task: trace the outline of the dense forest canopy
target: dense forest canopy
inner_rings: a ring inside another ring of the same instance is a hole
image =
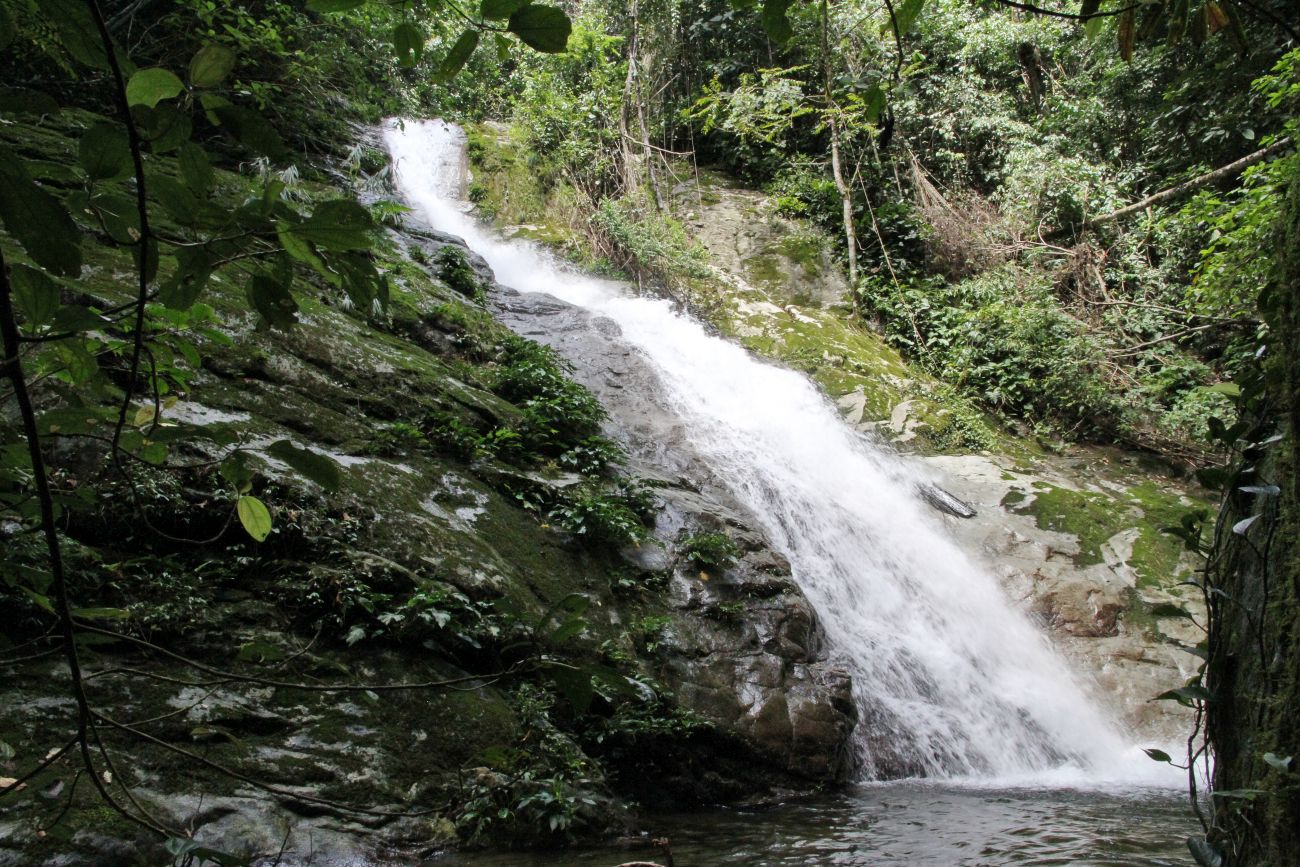
[[[1278,496],[1276,484],[1239,483],[1290,399],[1275,386],[1294,271],[1278,270],[1287,191],[1300,171],[1300,25],[1292,0],[1095,0],[1040,5],[999,0],[747,0],[577,0],[565,3],[342,0],[0,0],[0,314],[6,383],[0,397],[0,601],[8,613],[0,636],[6,655],[57,652],[70,668],[74,706],[65,744],[8,778],[6,790],[68,756],[80,756],[89,782],[123,815],[173,839],[176,832],[113,784],[112,761],[155,735],[106,715],[81,672],[85,659],[123,647],[163,654],[190,614],[147,607],[129,559],[106,565],[91,549],[127,538],[143,552],[192,570],[208,546],[254,563],[265,540],[287,561],[312,520],[343,541],[354,517],[264,480],[258,461],[268,459],[329,495],[341,486],[338,462],[284,438],[252,445],[215,426],[167,419],[229,337],[226,324],[251,318],[260,334],[287,332],[322,303],[379,332],[408,330],[401,267],[385,233],[405,210],[364,185],[387,170],[363,131],[393,115],[488,123],[509,143],[509,196],[476,178],[468,197],[504,223],[562,226],[555,249],[586,266],[652,286],[706,319],[721,301],[678,201],[704,166],[764,190],[780,213],[812,225],[849,282],[843,314],[881,334],[964,408],[936,446],[980,450],[1010,429],[1054,450],[1077,441],[1133,448],[1208,486]],[[456,372],[525,409],[523,421],[484,434],[440,415],[435,431],[393,425],[380,448],[400,453],[414,442],[528,467],[554,462],[591,477],[592,493],[542,505],[514,495],[545,519],[614,546],[643,539],[650,495],[606,473],[619,449],[599,435],[602,411],[550,355],[459,312],[480,343],[456,348]],[[521,673],[583,708],[604,701],[627,731],[685,737],[695,723],[642,698],[617,659],[577,670],[552,649],[580,632],[585,603],[567,600],[537,620],[521,654],[483,605],[417,592],[387,619],[370,617],[378,597],[336,589],[303,604],[295,627],[336,642],[446,640],[450,656],[473,672]],[[443,281],[472,299],[482,289],[455,250],[435,264]],[[1252,852],[1243,805],[1210,834],[1213,845]],[[709,568],[735,559],[725,537],[693,541],[691,560]],[[1210,698],[1199,674],[1174,699],[1203,710]],[[1192,513],[1176,531],[1197,548],[1210,516]],[[263,664],[265,648],[248,641],[231,664]],[[492,819],[462,813],[461,834],[477,835]],[[1263,773],[1293,774],[1278,751]],[[471,159],[498,146],[470,136]],[[1291,821],[1272,806],[1265,822]]]

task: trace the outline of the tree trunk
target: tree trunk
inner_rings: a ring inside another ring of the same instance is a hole
[[[848,266],[848,277],[851,293],[856,288],[857,270],[857,246],[852,193],[852,188],[845,180],[842,166],[839,123],[836,114],[837,107],[833,97],[830,48],[828,0],[822,0],[820,11],[821,60],[827,120],[830,132],[832,173],[834,182],[841,199],[843,225],[846,242]]]

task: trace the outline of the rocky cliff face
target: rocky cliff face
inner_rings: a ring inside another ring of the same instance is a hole
[[[207,426],[246,446],[253,490],[273,507],[276,530],[259,546],[227,523],[230,502],[213,470],[150,473],[137,505],[122,491],[68,516],[67,553],[80,600],[127,609],[129,641],[86,647],[92,701],[108,718],[133,725],[143,736],[106,726],[102,733],[115,766],[110,781],[158,821],[239,857],[279,856],[280,863],[355,863],[397,851],[402,858],[479,838],[501,845],[544,845],[625,830],[634,820],[621,798],[630,795],[660,807],[764,798],[844,782],[850,770],[848,742],[855,720],[846,677],[827,660],[816,618],[779,556],[682,464],[658,459],[636,430],[607,429],[635,454],[625,469],[606,464],[614,452],[585,429],[537,438],[539,403],[559,396],[586,406],[557,359],[514,336],[490,315],[485,300],[518,328],[563,335],[566,311],[497,290],[481,261],[452,238],[416,229],[391,232],[378,256],[393,285],[388,315],[354,310],[322,284],[300,289],[300,323],[289,331],[259,330],[222,277],[209,292],[219,322],[184,398],[164,410],[166,422]],[[167,858],[151,841],[105,806],[70,764],[58,761],[8,800],[0,817],[0,864],[133,863]],[[60,744],[75,720],[61,663],[41,654],[6,664],[6,700],[0,708],[0,775],[14,776]],[[57,162],[74,154],[76,135],[96,118],[67,112],[56,126],[3,130],[17,147],[39,150],[58,189]],[[341,489],[328,494],[259,449],[281,438],[329,458],[341,468]],[[126,253],[90,245],[93,268],[83,290],[105,307],[123,297]],[[584,375],[602,396],[634,389],[635,365],[614,357]],[[692,545],[708,534],[727,536],[735,549],[703,575]],[[100,456],[90,448],[61,452],[59,464],[92,480]],[[17,620],[39,622],[29,603],[5,597]],[[220,196],[238,200],[239,176],[222,171]],[[197,440],[189,457],[201,464],[217,447]],[[189,665],[168,654],[181,654],[239,679]],[[329,193],[316,183],[298,194]]]

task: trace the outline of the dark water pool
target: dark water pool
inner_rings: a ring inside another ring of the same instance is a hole
[[[853,791],[756,812],[714,810],[648,817],[645,825],[652,836],[669,838],[676,867],[715,865],[1053,865],[1191,865],[1184,840],[1197,829],[1183,794],[1168,789],[1141,789],[1122,792],[972,788],[918,782],[863,786]],[[633,860],[663,861],[662,855],[649,844],[552,854],[460,855],[434,861],[433,865],[473,865],[477,867],[538,867],[554,865],[614,865]]]

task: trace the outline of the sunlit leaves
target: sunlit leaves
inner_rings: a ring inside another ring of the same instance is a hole
[[[535,50],[546,53],[558,53],[566,50],[571,30],[571,24],[567,16],[561,9],[551,6],[530,4],[519,9],[510,15],[507,28],[523,42]]]
[[[66,210],[59,201],[36,184],[28,175],[18,158],[0,146],[0,217],[9,233],[18,241],[33,260],[54,274],[74,277],[80,275],[82,258],[79,231]]]
[[[129,105],[143,105],[150,108],[155,107],[160,101],[178,96],[184,89],[184,83],[173,73],[163,68],[150,68],[137,71],[130,79],[126,88],[126,94]]]

